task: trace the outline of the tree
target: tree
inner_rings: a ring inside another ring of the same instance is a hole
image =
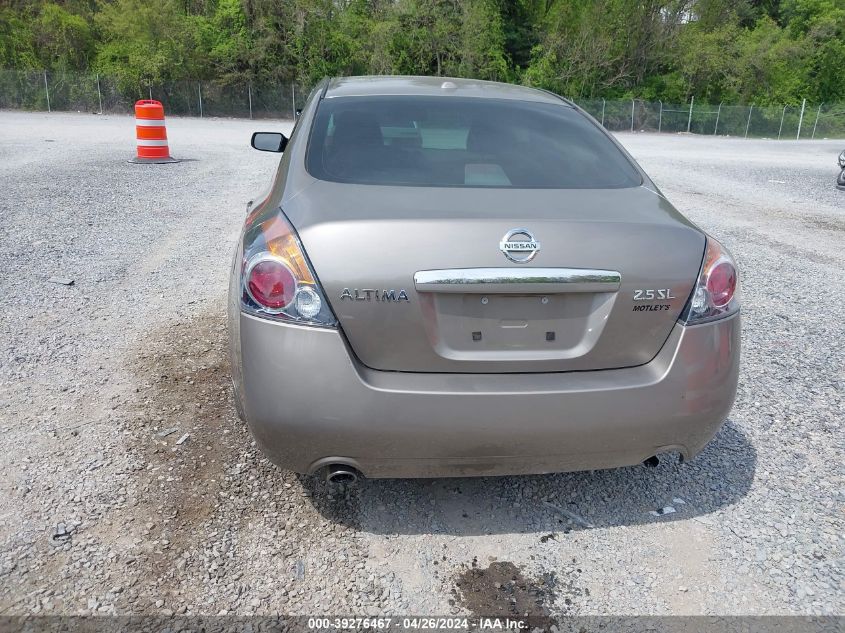
[[[57,4],[49,2],[43,5],[39,14],[32,24],[33,39],[39,63],[45,68],[65,70],[69,69],[88,68],[94,56],[95,42],[91,26],[82,16],[72,13]]]
[[[509,76],[509,64],[504,52],[505,38],[502,18],[497,3],[493,0],[467,0],[463,7],[457,70],[457,75],[492,80],[506,80]]]
[[[0,9],[0,65],[7,68],[25,69],[38,67],[38,57],[35,50],[33,28],[33,18],[24,11],[17,11],[9,7]]]
[[[143,0],[117,0],[113,3],[102,3],[95,22],[101,32],[102,42],[98,48],[96,67],[99,71],[117,78],[122,86],[144,86],[195,75],[200,67],[194,58],[197,40],[196,23],[183,12],[175,0],[161,0],[155,3],[150,3]]]
[[[0,63],[3,67],[63,71],[97,71],[117,78],[123,90],[142,92],[147,85],[183,79],[214,81],[218,86],[297,81],[311,85],[327,75],[382,74],[452,75],[518,82],[549,89],[577,98],[626,97],[686,101],[694,94],[701,101],[738,101],[764,104],[845,100],[845,73],[841,72],[845,45],[845,0],[155,0],[5,0],[0,11]]]

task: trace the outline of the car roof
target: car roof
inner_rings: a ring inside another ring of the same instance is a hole
[[[507,99],[570,105],[568,101],[550,92],[513,84],[462,78],[413,76],[358,76],[329,79],[324,98],[343,97],[401,95],[473,97],[482,98]]]

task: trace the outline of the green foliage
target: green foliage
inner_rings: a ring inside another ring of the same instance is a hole
[[[207,62],[206,75],[212,68],[217,77],[224,81],[228,79],[241,79],[243,74],[251,74],[250,53],[251,37],[244,11],[240,0],[220,0],[211,16],[199,16],[195,22],[198,42]]]
[[[95,67],[99,72],[116,77],[122,86],[143,86],[195,75],[198,69],[194,59],[201,29],[197,21],[183,12],[176,0],[160,0],[156,3],[143,0],[117,0],[112,3],[103,2],[94,18],[101,37],[97,53]]]
[[[35,48],[41,65],[46,68],[65,69],[87,68],[94,54],[95,41],[91,26],[82,16],[72,13],[62,6],[49,2],[43,5],[39,14],[32,23]]]
[[[665,96],[677,102],[685,102],[694,94],[704,101],[716,102],[726,99],[735,101],[738,97],[737,91],[739,87],[733,73],[734,64],[740,53],[739,38],[740,30],[735,24],[727,23],[710,30],[701,29],[698,24],[692,24],[680,34],[679,41],[676,76],[681,80],[679,87],[683,86],[683,93],[678,91]]]
[[[756,86],[755,93],[743,95],[762,105],[800,102],[804,86],[802,70],[806,67],[806,58],[808,54],[801,42],[791,38],[771,18],[765,17],[760,20],[754,30],[740,42],[740,62],[734,71],[739,77],[740,83],[754,82]]]
[[[0,67],[57,71],[96,71],[116,77],[123,88],[141,91],[144,86],[182,79],[211,79],[223,87],[249,81],[314,83],[326,75],[371,74],[451,75],[520,82],[556,91],[576,98],[635,97],[683,104],[693,95],[703,102],[746,102],[758,105],[845,100],[845,0],[59,0],[7,1],[0,10]]]
[[[35,39],[33,31],[33,17],[24,11],[18,12],[11,8],[0,8],[0,63],[3,67],[20,69],[37,68],[39,64],[35,49]]]
[[[459,46],[457,75],[499,81],[507,80],[510,76],[508,60],[505,55],[505,37],[503,21],[499,8],[494,0],[469,0],[463,4],[463,14],[461,18],[460,47]]]

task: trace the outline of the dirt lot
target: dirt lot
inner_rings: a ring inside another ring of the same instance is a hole
[[[276,469],[259,454],[232,407],[226,356],[225,290],[228,264],[247,201],[269,183],[278,157],[248,149],[251,130],[289,129],[290,123],[181,119],[167,121],[172,151],[185,162],[161,166],[127,164],[134,151],[132,118],[1,112],[0,117],[0,265],[3,271],[0,299],[0,420],[4,447],[0,462],[0,614],[438,613],[623,614],[839,614],[843,610],[845,318],[845,193],[834,190],[836,156],[845,142],[754,141],[631,134],[619,136],[676,206],[733,250],[743,274],[744,366],[736,405],[723,432],[691,463],[538,477],[376,481],[338,489]],[[51,275],[75,280],[72,286],[50,283]]]

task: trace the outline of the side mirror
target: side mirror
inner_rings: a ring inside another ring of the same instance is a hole
[[[275,132],[256,132],[252,134],[251,142],[251,146],[255,149],[262,151],[276,152],[277,153],[283,152],[287,144],[288,140],[283,134]]]
[[[297,108],[296,110],[295,108],[295,119],[298,119],[302,113],[302,109],[301,108]]]
[[[845,151],[844,151],[839,154],[838,159],[838,163],[840,167],[840,168],[845,169]]]

